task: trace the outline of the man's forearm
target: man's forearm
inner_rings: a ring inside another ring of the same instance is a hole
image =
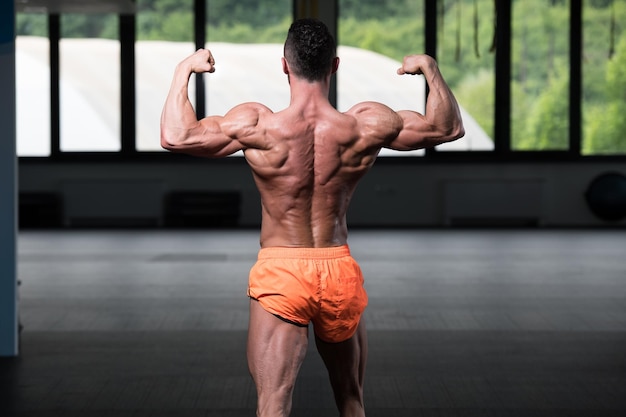
[[[193,72],[185,65],[181,63],[176,68],[172,82],[165,103],[161,117],[161,141],[171,145],[184,140],[188,132],[198,125],[198,120],[188,95],[188,86],[190,77]]]
[[[429,92],[426,104],[425,116],[431,124],[442,130],[446,136],[454,136],[459,137],[464,134],[463,125],[458,104],[453,94],[443,78],[435,61],[431,64],[422,69],[425,78],[429,88]]]

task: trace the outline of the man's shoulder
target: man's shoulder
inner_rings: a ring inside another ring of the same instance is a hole
[[[351,116],[356,117],[365,115],[372,116],[387,116],[390,114],[395,113],[391,108],[384,104],[379,102],[371,101],[366,101],[355,104],[349,110],[344,113]]]
[[[384,142],[392,138],[396,137],[402,128],[402,119],[396,112],[386,105],[379,102],[369,101],[356,104],[344,114],[354,117],[361,131],[367,138],[372,139],[377,143],[380,139]]]
[[[267,114],[271,114],[274,112],[270,108],[263,104],[258,102],[246,102],[239,104],[232,108],[227,114],[227,115],[247,113]]]
[[[380,129],[385,130],[395,131],[401,127],[402,121],[398,113],[386,105],[379,102],[370,101],[367,101],[356,104],[344,114],[354,117],[359,125],[369,126],[369,128],[376,127],[376,130]]]
[[[255,128],[264,123],[263,120],[274,114],[271,109],[261,103],[255,102],[246,102],[235,106],[224,115],[223,120],[222,128],[227,130],[230,129],[232,130],[225,133],[233,137],[249,136],[250,132],[249,128]]]

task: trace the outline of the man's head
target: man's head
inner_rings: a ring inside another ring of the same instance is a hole
[[[328,75],[336,70],[336,45],[333,37],[324,23],[314,19],[300,19],[293,22],[288,32],[284,47],[284,56],[289,66],[289,70],[294,76],[311,81],[321,81]]]

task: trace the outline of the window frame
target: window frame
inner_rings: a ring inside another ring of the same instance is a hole
[[[494,151],[439,151],[435,148],[426,149],[422,157],[380,157],[377,163],[412,164],[435,162],[517,162],[625,161],[626,155],[583,155],[581,147],[582,125],[582,23],[582,0],[570,0],[569,64],[569,145],[566,151],[526,151],[512,150],[510,129],[511,95],[510,83],[511,71],[512,2],[508,0],[496,0],[496,27],[495,76]],[[136,14],[118,14],[119,21],[121,94],[121,150],[117,152],[64,152],[60,150],[59,123],[60,118],[59,103],[59,64],[60,14],[53,13],[48,15],[48,36],[50,44],[50,131],[51,144],[49,156],[19,156],[19,162],[139,162],[162,161],[201,161],[203,159],[156,151],[138,151],[135,143],[136,125],[135,64]],[[437,59],[437,18],[438,0],[424,0],[425,14],[425,52]],[[194,0],[194,40],[196,49],[204,47],[206,38],[205,18],[208,0]],[[200,118],[205,115],[206,103],[203,74],[196,74],[196,112]],[[244,164],[243,158],[226,158],[213,161],[217,163]],[[332,88],[330,101],[336,103],[336,89]],[[297,12],[295,6],[293,12],[295,19]]]

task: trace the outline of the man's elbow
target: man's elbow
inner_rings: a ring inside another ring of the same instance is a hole
[[[453,141],[462,138],[465,134],[465,129],[463,124],[462,119],[459,118],[456,122],[451,125],[445,135],[447,141]]]
[[[167,135],[162,131],[161,130],[160,141],[161,147],[166,150],[172,150],[172,149],[174,146],[170,141]]]
[[[465,137],[465,130],[464,126],[461,121],[454,129],[452,135],[452,140],[454,140],[462,138],[464,135]]]
[[[166,150],[172,151],[178,148],[182,142],[180,135],[176,135],[171,129],[161,128],[160,135],[160,139],[161,147]]]

